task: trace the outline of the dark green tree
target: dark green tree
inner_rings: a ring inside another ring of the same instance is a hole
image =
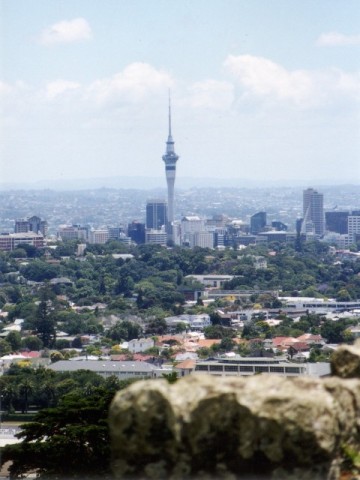
[[[14,445],[9,445],[4,448],[1,460],[2,465],[10,461],[10,473],[12,480],[21,478],[31,471],[35,471],[40,479],[58,478],[74,479],[100,477],[104,479],[111,478],[110,469],[110,442],[107,423],[108,409],[114,394],[114,389],[98,387],[94,389],[90,395],[84,395],[82,391],[67,395],[61,400],[56,408],[43,409],[37,413],[33,422],[22,425],[22,430],[18,437],[23,441]],[[127,386],[124,381],[122,386]]]
[[[136,323],[129,321],[125,320],[117,323],[112,327],[111,327],[105,335],[115,341],[119,341],[123,340],[127,341],[138,338],[142,332],[141,326]]]
[[[166,374],[162,374],[162,378],[166,379],[168,382],[168,383],[172,384],[176,382],[178,379],[178,373],[174,371],[175,372],[173,372]]]
[[[19,332],[16,331],[12,331],[7,335],[6,340],[10,345],[13,352],[18,351],[21,347],[21,336]]]
[[[26,337],[22,338],[21,342],[21,346],[24,348],[31,350],[38,351],[42,349],[43,348],[43,344],[41,340],[36,336],[28,336],[30,337]]]
[[[204,328],[204,332],[205,338],[212,339],[221,339],[226,337],[231,338],[235,337],[236,333],[233,329],[224,327],[220,325],[216,325],[212,326],[209,326]]]
[[[35,323],[36,332],[38,336],[42,342],[44,347],[47,348],[52,346],[56,338],[56,322],[53,314],[50,309],[49,301],[44,298],[41,301],[38,307]]]
[[[0,339],[0,356],[3,356],[11,352],[11,347],[9,343],[6,340]]]
[[[24,378],[22,382],[19,386],[19,390],[20,396],[22,400],[22,407],[23,413],[27,413],[28,412],[29,400],[34,390],[34,385],[32,381],[26,378]]]

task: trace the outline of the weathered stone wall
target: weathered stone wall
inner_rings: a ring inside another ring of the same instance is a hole
[[[157,479],[261,479],[325,480],[339,478],[341,464],[344,458],[344,450],[360,453],[360,380],[331,377],[324,379],[302,378],[287,378],[269,375],[258,375],[250,377],[234,377],[188,376],[171,385],[165,380],[137,382],[125,390],[118,393],[111,407],[110,420],[113,454],[113,470],[116,478]],[[339,372],[342,356],[338,354],[332,367],[333,371]],[[360,360],[360,349],[357,348],[359,364]]]

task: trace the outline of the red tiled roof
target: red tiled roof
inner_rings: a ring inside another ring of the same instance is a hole
[[[199,347],[204,347],[208,348],[215,344],[219,344],[221,341],[221,339],[199,339],[198,343]]]
[[[194,369],[196,362],[195,360],[187,359],[189,360],[185,360],[176,365],[175,368],[180,369]]]
[[[322,336],[318,334],[316,334],[306,333],[298,337],[297,338],[298,341],[309,342],[320,342],[324,340]]]
[[[21,355],[28,358],[40,358],[41,354],[39,351],[31,351],[29,352],[21,352]]]
[[[127,360],[130,356],[130,354],[115,354],[117,355],[110,355],[111,361],[123,361]]]
[[[291,345],[298,340],[293,337],[275,337],[272,339],[272,343],[275,347],[282,346],[287,346]]]
[[[292,349],[293,348],[297,351],[308,351],[310,348],[308,344],[309,343],[303,342],[296,342],[291,345]]]

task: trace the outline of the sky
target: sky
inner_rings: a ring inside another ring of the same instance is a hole
[[[360,184],[360,1],[354,0],[137,0],[0,0],[0,184],[8,183],[137,176],[165,178],[162,159],[168,132],[168,93],[170,88],[172,111],[172,129],[176,152],[180,157],[177,166],[177,177],[238,179],[242,181],[323,184]]]

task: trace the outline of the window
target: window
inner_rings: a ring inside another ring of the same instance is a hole
[[[208,371],[208,365],[197,365],[195,369],[197,371]]]
[[[290,373],[299,374],[300,372],[300,368],[298,367],[285,367],[285,373]]]
[[[238,366],[232,365],[226,365],[224,368],[225,371],[230,372],[238,372]]]
[[[270,372],[275,373],[284,373],[284,367],[272,366],[270,368]]]
[[[269,367],[267,366],[255,366],[255,372],[269,372]]]
[[[210,371],[223,371],[223,366],[221,365],[210,365]]]
[[[240,372],[253,372],[253,366],[243,365],[241,365],[240,368]]]

